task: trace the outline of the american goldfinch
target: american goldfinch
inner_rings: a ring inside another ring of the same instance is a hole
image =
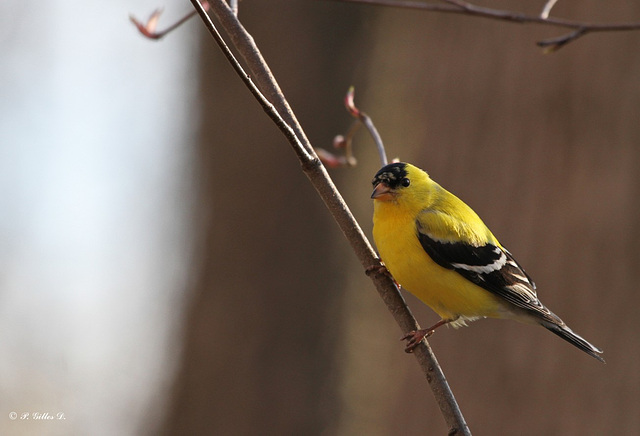
[[[427,336],[431,335],[437,327],[447,324],[457,327],[464,326],[467,322],[487,317],[517,320],[524,323],[541,325],[603,363],[602,351],[572,331],[562,320],[543,305],[538,298],[534,282],[509,252],[498,241],[475,212],[461,200],[432,180],[426,172],[408,163],[392,163],[381,168],[373,179],[374,190],[371,196],[374,200],[373,235],[381,260],[396,281],[430,307],[442,318],[431,328],[411,332],[402,339],[407,341],[406,351],[410,352]]]

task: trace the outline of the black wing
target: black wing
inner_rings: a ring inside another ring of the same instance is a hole
[[[488,291],[502,298],[515,306],[530,312],[534,312],[537,316],[552,322],[557,322],[556,316],[549,311],[538,299],[533,281],[507,250],[490,243],[480,246],[475,246],[467,243],[442,241],[430,235],[428,230],[417,221],[417,235],[423,248],[435,263],[443,267],[455,271],[468,280]]]

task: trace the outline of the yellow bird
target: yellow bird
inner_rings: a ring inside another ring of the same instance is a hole
[[[406,351],[411,352],[425,337],[431,335],[437,327],[447,324],[457,327],[464,326],[466,322],[488,317],[517,320],[524,323],[541,325],[603,363],[602,351],[572,331],[562,320],[543,305],[538,298],[533,281],[513,257],[498,241],[475,212],[462,201],[431,179],[426,172],[408,163],[392,163],[380,169],[373,179],[374,190],[371,196],[374,200],[373,235],[379,254],[387,269],[398,283],[430,307],[441,317],[441,321],[429,328],[412,332],[401,339],[408,340]]]

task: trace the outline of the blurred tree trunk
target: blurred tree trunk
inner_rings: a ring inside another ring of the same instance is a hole
[[[208,34],[204,36],[200,61],[200,83],[201,125],[196,156],[200,191],[197,203],[195,230],[197,248],[193,265],[192,302],[186,316],[182,362],[175,384],[171,409],[165,425],[166,434],[195,435],[320,434],[336,416],[334,358],[340,315],[339,304],[343,286],[342,260],[348,253],[346,242],[336,249],[339,231],[299,168],[299,164],[283,138],[226,63]],[[240,14],[246,27],[252,32],[300,119],[325,147],[330,146],[332,136],[344,127],[347,117],[341,108],[341,99],[348,86],[346,62],[335,62],[347,54],[354,29],[342,23],[353,23],[354,14],[338,14],[335,7],[307,2],[270,1],[241,4]],[[336,88],[329,94],[318,83]]]

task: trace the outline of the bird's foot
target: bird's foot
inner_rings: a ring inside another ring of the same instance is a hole
[[[401,340],[406,340],[408,341],[405,348],[405,353],[412,353],[422,340],[429,337],[434,333],[436,328],[454,321],[453,319],[443,319],[434,325],[426,329],[415,330],[410,332],[401,338]]]
[[[390,272],[388,270],[382,261],[380,264],[368,266],[365,270],[365,273],[367,276],[383,274],[384,275],[391,276]]]
[[[395,280],[383,262],[379,263],[381,264],[376,265],[372,265],[368,266],[365,270],[365,274],[368,276],[375,275],[384,275],[390,278],[395,283],[398,288],[400,288],[400,284]]]
[[[402,341],[406,340],[407,341],[405,349],[405,353],[412,353],[416,347],[420,344],[424,338],[431,336],[435,331],[435,329],[423,329],[419,330],[415,330],[410,332],[401,338]]]

